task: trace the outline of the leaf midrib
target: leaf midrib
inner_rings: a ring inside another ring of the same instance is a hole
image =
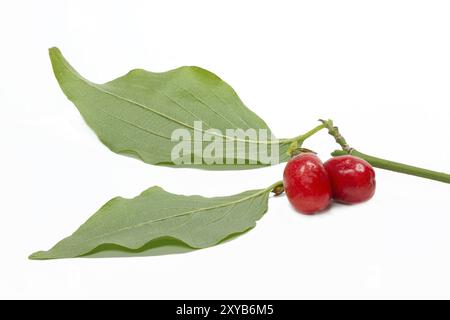
[[[183,122],[173,118],[165,114],[155,110],[140,103],[131,99],[122,96],[109,91],[103,88],[103,85],[96,84],[89,81],[73,71],[67,64],[65,60],[61,57],[59,57],[59,60],[64,67],[74,76],[81,81],[85,83],[89,86],[115,98],[125,101],[129,103],[137,106],[143,109],[154,113],[169,120],[177,123],[181,125],[194,131],[199,131],[204,134],[206,132],[203,130],[199,130],[194,127],[187,124]],[[240,139],[212,132],[211,134],[222,138],[238,142],[262,144],[276,144],[293,141],[293,139],[281,139],[273,141],[272,140],[268,141],[267,140],[263,141],[247,140]],[[120,118],[121,122],[122,121],[128,124],[129,123]]]
[[[100,238],[108,237],[108,236],[129,230],[138,228],[154,223],[164,221],[169,219],[176,218],[205,211],[216,209],[228,206],[233,206],[237,204],[259,196],[270,191],[270,189],[262,189],[254,194],[237,200],[210,207],[200,208],[186,212],[158,219],[145,221],[132,226],[123,227],[111,232],[105,233],[80,241],[68,246],[76,246],[80,243],[84,243]]]

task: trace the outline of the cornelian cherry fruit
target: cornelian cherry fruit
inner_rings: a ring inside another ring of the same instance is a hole
[[[375,177],[375,173],[371,165],[364,160],[350,155],[345,155],[332,158],[325,162],[324,166],[328,174],[330,181],[334,200],[344,203],[353,204],[363,202],[370,199],[374,195],[376,186]]]
[[[283,180],[285,192],[289,201],[296,210],[305,214],[312,214],[326,209],[330,204],[332,197],[332,191],[328,175],[321,160],[314,153],[301,153],[290,160],[287,164],[284,171]]]

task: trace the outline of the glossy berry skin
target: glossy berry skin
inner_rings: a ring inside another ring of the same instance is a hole
[[[293,207],[298,211],[305,214],[312,214],[326,209],[330,204],[332,197],[331,187],[327,173],[320,159],[315,154],[309,153],[301,153],[290,160],[287,164],[284,171],[283,180],[286,195]]]
[[[369,200],[374,195],[376,187],[375,177],[375,173],[371,165],[364,160],[350,155],[345,155],[329,159],[324,165],[330,179],[334,200],[344,203],[353,204],[363,202]]]

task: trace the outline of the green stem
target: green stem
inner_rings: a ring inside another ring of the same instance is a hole
[[[267,191],[273,192],[276,195],[274,196],[278,196],[281,195],[284,191],[284,187],[283,180],[282,182],[281,180],[277,182],[268,187],[266,190]]]
[[[291,144],[288,150],[288,153],[291,157],[301,152],[305,152],[306,149],[302,149],[301,147],[302,147],[304,141],[312,136],[316,133],[325,128],[327,127],[323,124],[322,124],[315,127],[309,131],[305,133],[294,138],[287,140],[291,142]]]
[[[391,161],[367,155],[358,151],[352,148],[349,152],[341,150],[337,150],[332,153],[332,156],[338,156],[343,155],[350,154],[363,159],[370,163],[372,166],[383,169],[401,173],[420,177],[424,178],[438,181],[446,183],[450,183],[450,174],[430,170],[396,162]]]
[[[307,132],[302,135],[298,136],[296,140],[298,140],[302,142],[304,141],[315,134],[316,133],[325,128],[325,126],[326,125],[323,124],[319,125]]]
[[[330,120],[325,120],[319,119],[320,122],[328,129],[328,133],[335,138],[335,141],[341,146],[343,150],[348,151],[352,150],[351,149],[345,139],[341,134],[338,127],[333,125],[333,120],[329,119]]]

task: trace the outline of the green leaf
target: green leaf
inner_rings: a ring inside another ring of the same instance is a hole
[[[65,59],[58,48],[51,48],[49,51],[54,73],[64,93],[76,106],[87,123],[95,132],[103,143],[114,152],[138,157],[147,163],[168,166],[192,167],[215,170],[255,168],[289,160],[288,148],[295,139],[285,139],[275,140],[270,130],[265,122],[245,106],[231,87],[213,73],[198,67],[184,67],[161,73],[156,73],[138,69],[131,71],[126,75],[104,84],[92,83],[81,76]],[[180,141],[172,141],[172,135],[176,129],[184,129],[191,138],[185,138],[192,150],[182,149],[175,158],[171,156],[172,150]],[[267,137],[238,136],[226,133],[227,129],[257,130],[266,129]],[[221,154],[211,150],[203,152],[214,141],[226,149],[228,143],[234,144],[235,152],[227,155],[225,150]],[[209,136],[209,141],[200,142],[201,151],[193,145],[205,134]],[[268,149],[267,155],[275,155],[270,162],[258,154]],[[202,121],[202,128],[195,127],[195,121]],[[279,153],[279,158],[274,154]]]
[[[76,231],[70,236],[61,241],[48,251],[40,251],[31,255],[29,259],[49,259],[70,258],[84,256],[125,256],[158,255],[184,252],[209,247],[231,239],[253,228],[267,210],[269,194],[272,188],[253,190],[230,196],[209,198],[198,196],[186,196],[169,193],[158,187],[152,187],[133,199],[115,198],[108,202]]]

